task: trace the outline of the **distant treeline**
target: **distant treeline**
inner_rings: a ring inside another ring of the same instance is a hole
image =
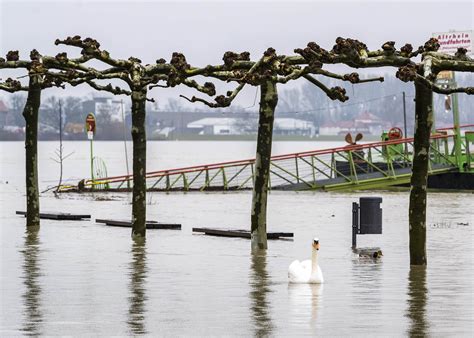
[[[346,120],[353,120],[362,113],[368,112],[395,126],[401,126],[403,122],[403,100],[402,91],[406,96],[406,102],[407,122],[409,131],[413,131],[414,111],[414,87],[412,83],[405,83],[397,79],[392,75],[386,75],[383,83],[371,82],[355,86],[345,82],[324,78],[320,80],[330,87],[338,85],[344,87],[350,99],[343,103],[331,100],[320,90],[309,83],[293,89],[282,89],[279,98],[279,103],[276,110],[276,116],[294,114],[294,118],[311,120],[317,127],[329,122],[335,123]],[[58,138],[59,124],[59,98],[61,102],[61,109],[63,116],[63,127],[65,139],[86,139],[85,134],[77,131],[83,127],[85,117],[89,111],[85,109],[83,103],[92,99],[88,97],[67,96],[63,97],[50,96],[43,100],[40,110],[39,121],[39,139],[44,140],[54,140]],[[25,124],[22,113],[26,100],[26,94],[18,94],[8,95],[5,103],[8,108],[8,112],[4,117],[0,131],[0,140],[22,140],[24,136],[21,131]],[[210,109],[204,106],[196,105],[189,106],[182,100],[171,98],[157,110],[153,104],[149,103],[147,118],[147,128],[150,133],[156,129],[160,111],[175,112],[204,112],[209,113]],[[122,121],[115,119],[106,110],[96,115],[97,121],[97,140],[108,140],[123,139],[124,134]],[[434,94],[435,120],[437,126],[452,125],[452,111],[446,110],[445,96]],[[461,125],[474,123],[474,96],[458,94]],[[254,114],[249,114],[249,119],[256,119],[258,104],[255,108],[247,109],[233,104],[230,108],[212,110],[218,117],[222,111],[228,113],[255,110]],[[130,125],[130,108],[125,106],[125,115],[126,137],[130,139],[129,131]],[[456,80],[460,86],[467,84],[467,79],[470,74],[456,74]]]

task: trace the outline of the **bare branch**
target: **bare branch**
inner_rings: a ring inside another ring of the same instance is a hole
[[[203,99],[194,96],[190,99],[183,95],[179,95],[188,101],[193,103],[196,102],[200,102],[212,108],[226,107],[230,106],[231,102],[234,100],[238,93],[242,90],[245,85],[245,83],[241,83],[231,92],[227,92],[227,97],[223,95],[220,95],[215,98],[215,103],[207,101]]]
[[[341,80],[343,81],[347,81],[353,84],[378,81],[383,82],[384,81],[384,77],[380,77],[364,79],[360,79],[359,74],[354,72],[353,73],[341,75],[337,74],[321,69],[318,70],[310,73],[321,75],[332,78]]]
[[[200,85],[195,81],[191,79],[185,79],[183,83],[185,85],[189,87],[197,89],[197,90],[210,96],[214,96],[216,93],[215,85],[213,83],[209,82],[205,82],[204,85]]]
[[[205,82],[204,85],[200,85],[195,81],[191,79],[184,79],[183,84],[189,87],[194,88],[201,92],[208,94],[210,96],[212,96],[216,94],[215,86],[213,83],[209,82]],[[172,87],[168,84],[166,85],[154,84],[156,85],[151,85],[147,88],[151,89],[156,87],[163,88],[167,88]]]
[[[289,75],[283,77],[279,77],[275,80],[279,83],[283,83],[282,84],[286,83],[291,80],[295,80],[304,75],[309,73],[309,67],[305,67],[301,69],[296,69],[292,71]]]
[[[432,59],[432,65],[431,65],[433,72],[438,72],[444,70],[458,71],[465,72],[474,72],[474,60],[468,60],[464,61],[460,60],[447,59],[445,58],[441,59],[434,57]]]
[[[104,86],[100,85],[95,82],[91,80],[87,80],[84,82],[86,82],[93,88],[100,91],[106,91],[111,93],[115,95],[126,95],[130,96],[131,95],[131,91],[123,89],[119,87],[113,87],[110,83]]]
[[[208,106],[212,108],[215,108],[222,107],[222,106],[216,103],[213,103],[200,98],[194,96],[191,98],[189,98],[183,95],[180,95],[180,97],[181,97],[188,101],[192,103],[196,102],[200,102],[203,103]]]
[[[338,100],[342,102],[344,102],[350,98],[344,94],[346,94],[346,93],[345,89],[337,86],[332,88],[327,87],[322,83],[310,75],[304,75],[303,77],[313,84],[315,85],[325,92],[328,97],[333,100]]]
[[[155,85],[151,85],[147,88],[150,89],[152,89],[157,87],[160,88],[171,88],[169,87],[171,86],[167,85],[153,84]]]
[[[417,81],[421,83],[426,87],[439,94],[449,95],[453,93],[465,93],[469,95],[474,95],[474,87],[466,87],[448,88],[444,88],[437,85],[423,76],[416,74],[415,81]]]
[[[125,60],[115,59],[111,58],[109,53],[104,50],[100,50],[100,43],[94,39],[90,38],[85,38],[83,41],[80,36],[76,36],[72,37],[68,37],[64,40],[56,39],[55,44],[60,46],[60,44],[82,48],[81,54],[86,57],[92,57],[114,67],[123,68],[129,69],[133,64],[134,60]]]
[[[9,78],[4,81],[6,82],[0,82],[0,90],[3,90],[12,93],[19,91],[28,91],[28,87],[26,86],[22,86],[20,82],[19,81]]]

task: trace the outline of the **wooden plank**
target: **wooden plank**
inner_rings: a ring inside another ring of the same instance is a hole
[[[146,228],[149,229],[159,229],[180,230],[181,228],[181,224],[165,223],[160,223],[156,221],[146,221]],[[133,226],[132,225],[131,221],[123,220],[98,219],[94,220],[98,223],[102,223],[108,226],[125,227],[131,228]]]
[[[215,236],[228,237],[232,237],[245,238],[250,239],[251,235],[250,231],[246,230],[236,229],[227,229],[205,228],[192,228],[192,232],[199,232],[203,233],[207,235]],[[294,233],[282,232],[267,232],[267,239],[278,239],[283,238],[294,237]]]
[[[85,214],[80,214],[60,213],[39,213],[40,219],[65,220],[82,220],[87,218],[91,218],[91,215]],[[24,215],[26,218],[26,212],[24,211],[16,211],[17,216],[18,215]]]

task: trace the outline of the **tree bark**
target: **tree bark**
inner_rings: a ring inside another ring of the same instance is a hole
[[[430,148],[430,135],[433,122],[432,91],[426,87],[419,81],[415,81],[415,124],[414,147],[409,210],[409,238],[410,260],[411,265],[427,265],[426,248],[426,216],[427,186]]]
[[[275,108],[278,101],[278,96],[275,82],[267,81],[259,87],[261,92],[259,115],[259,121],[255,168],[255,173],[252,202],[251,219],[251,243],[252,249],[267,249],[266,215],[267,207],[267,197],[270,169],[270,164],[274,115]]]
[[[145,176],[146,172],[146,132],[145,128],[146,104],[146,89],[132,91],[132,130],[131,130],[133,145],[133,183],[132,206],[132,237],[136,238],[140,237],[144,238],[146,234],[146,180]]]
[[[25,145],[26,193],[26,227],[32,227],[39,226],[40,222],[39,211],[40,213],[39,195],[37,157],[38,119],[39,108],[41,101],[41,95],[42,77],[39,75],[31,75],[29,79],[29,87],[27,99],[23,112],[23,115],[26,123],[25,132]]]

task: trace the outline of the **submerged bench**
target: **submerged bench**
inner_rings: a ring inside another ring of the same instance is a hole
[[[40,213],[39,215],[40,219],[64,220],[77,220],[90,219],[92,215],[82,214],[61,213]],[[26,212],[24,211],[16,211],[17,216],[18,215],[24,215],[26,218]]]
[[[146,228],[149,229],[164,229],[177,230],[181,230],[181,224],[163,223],[159,223],[155,221],[146,221]],[[95,219],[96,223],[102,223],[108,226],[125,227],[132,227],[132,225],[131,221],[121,220],[99,219]]]
[[[227,229],[205,228],[192,228],[192,232],[200,232],[206,235],[214,236],[229,237],[235,237],[251,239],[251,235],[250,231],[246,230],[234,229]],[[292,238],[294,237],[294,233],[282,232],[267,232],[267,239],[273,239]]]

